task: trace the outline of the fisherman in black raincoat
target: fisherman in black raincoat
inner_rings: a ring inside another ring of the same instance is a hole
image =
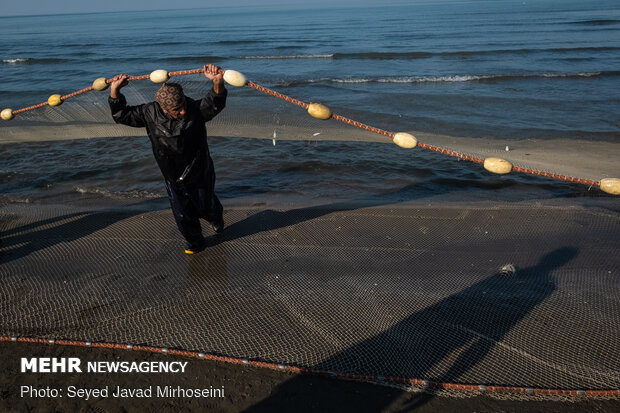
[[[200,101],[184,96],[182,87],[175,83],[164,83],[156,94],[156,101],[136,106],[128,106],[125,97],[120,93],[120,89],[128,84],[128,75],[120,74],[112,78],[109,101],[114,122],[134,127],[145,127],[152,145],[153,153],[163,175],[174,218],[181,233],[187,242],[185,252],[190,255],[205,249],[206,242],[202,234],[199,218],[209,221],[217,234],[224,230],[223,208],[214,191],[215,175],[213,164],[208,148],[205,122],[209,121],[225,107],[227,92],[223,79],[223,72],[219,67],[212,65],[204,65],[204,76],[213,81],[213,87]]]

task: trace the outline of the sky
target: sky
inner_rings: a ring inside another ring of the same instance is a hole
[[[170,0],[108,0],[95,2],[86,0],[22,0],[16,1],[2,0],[3,5],[0,9],[0,16],[33,15],[102,12],[146,10],[186,9],[191,8],[262,6],[306,7],[310,8],[323,5],[328,6],[376,5],[385,3],[377,0],[224,0],[220,1],[204,0],[184,0],[175,2]],[[400,0],[394,2],[405,3],[408,1]]]

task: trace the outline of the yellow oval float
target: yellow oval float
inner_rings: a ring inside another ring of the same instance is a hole
[[[611,194],[616,195],[620,195],[620,179],[618,178],[605,178],[607,179],[602,179],[600,182],[600,189],[605,192]]]
[[[416,147],[417,143],[417,139],[412,135],[408,133],[403,132],[399,132],[394,135],[393,142],[399,146],[408,149]]]
[[[315,103],[311,103],[308,107],[308,113],[312,116],[318,119],[326,120],[331,118],[332,114],[330,109],[327,107],[321,104]]]
[[[8,108],[1,111],[0,116],[3,120],[10,120],[14,118],[14,115],[12,109]]]
[[[63,102],[63,101],[60,94],[53,94],[55,95],[51,95],[48,99],[48,104],[51,106],[58,106],[62,104]]]
[[[511,172],[513,165],[509,162],[503,159],[499,158],[486,158],[484,162],[484,168],[489,171],[498,174],[506,174]]]
[[[102,91],[107,89],[109,85],[107,82],[105,77],[100,77],[102,78],[97,78],[93,83],[92,85],[93,89],[97,90],[98,91]]]
[[[164,83],[168,81],[169,79],[169,75],[167,71],[162,69],[160,69],[152,72],[149,76],[150,80],[155,83]]]
[[[225,70],[223,77],[224,80],[229,84],[236,87],[241,87],[246,85],[247,81],[246,77],[241,73],[237,71],[233,70]]]

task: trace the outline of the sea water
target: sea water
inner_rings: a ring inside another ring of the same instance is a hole
[[[541,0],[537,1],[429,1],[342,8],[266,7],[228,8],[10,17],[0,17],[0,106],[15,109],[44,101],[53,93],[66,94],[89,85],[94,78],[124,73],[139,75],[161,68],[171,71],[200,68],[205,62],[240,71],[251,80],[302,100],[323,102],[362,122],[395,131],[393,127],[445,135],[519,140],[560,138],[620,142],[620,4],[616,1]],[[218,178],[217,191],[223,200],[242,197],[295,198],[332,201],[346,199],[392,202],[451,194],[460,200],[494,198],[517,200],[534,197],[605,196],[586,187],[516,174],[496,177],[476,165],[432,153],[403,150],[391,144],[343,142],[291,142],[235,138],[209,138]],[[164,197],[162,181],[146,137],[7,144],[0,146],[0,192],[5,200],[37,200],[90,195],[113,198]],[[242,100],[243,95],[232,89],[228,98]],[[273,125],[261,125],[270,135]]]

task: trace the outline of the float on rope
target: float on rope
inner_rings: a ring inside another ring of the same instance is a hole
[[[149,76],[150,80],[155,83],[165,83],[173,76],[196,73],[201,73],[204,69],[198,69],[189,71],[177,72],[172,72],[172,73],[162,69],[159,69],[152,72]],[[234,70],[225,70],[219,72],[222,73],[223,71],[223,77],[224,81],[232,86],[239,87],[245,86],[247,84],[247,80],[245,76],[239,72]]]
[[[417,146],[417,139],[412,135],[408,133],[403,132],[399,132],[394,135],[393,142],[397,145],[408,150]]]
[[[489,171],[498,174],[506,174],[512,172],[513,165],[509,162],[503,159],[499,158],[489,157],[484,160],[484,168]]]
[[[308,106],[308,113],[315,118],[319,119],[324,120],[330,119],[332,117],[332,113],[330,109],[322,104],[316,103],[310,103]]]
[[[6,121],[13,119],[15,115],[13,113],[12,109],[8,108],[5,109],[1,111],[0,116],[3,120],[8,120]]]
[[[162,69],[160,69],[152,72],[149,76],[150,80],[154,83],[164,83],[168,81],[170,77],[167,71]]]
[[[108,80],[104,77],[102,77],[95,80],[92,85],[93,89],[98,91],[102,91],[107,89],[109,85]]]
[[[620,179],[618,178],[605,178],[607,179],[602,179],[600,182],[600,189],[605,192],[611,194],[616,195],[620,195]]]
[[[57,106],[61,105],[64,101],[61,96],[60,94],[52,94],[48,99],[48,105],[53,106]]]
[[[236,87],[242,87],[247,84],[247,80],[245,76],[241,73],[237,71],[233,70],[225,70],[224,72],[223,79],[229,84]]]

